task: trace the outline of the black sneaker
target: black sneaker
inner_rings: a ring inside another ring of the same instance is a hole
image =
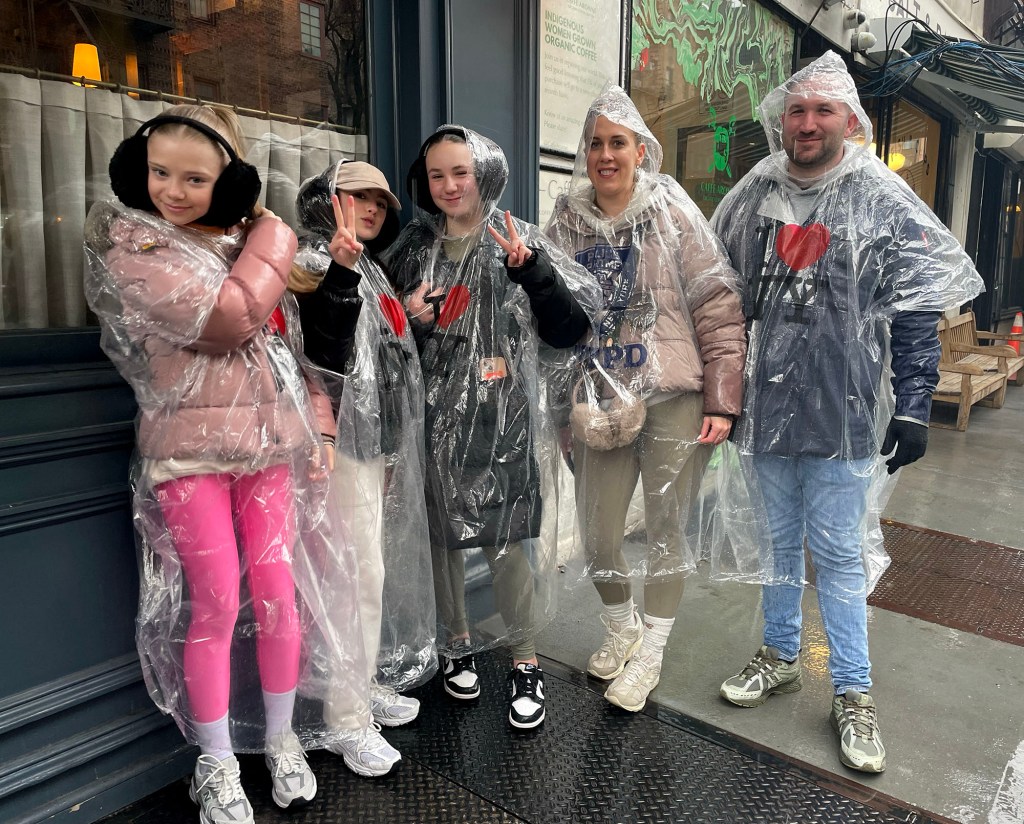
[[[444,688],[447,693],[454,698],[464,700],[477,698],[480,694],[480,682],[476,669],[474,656],[469,654],[456,658],[452,658],[442,655],[442,671]]]
[[[533,729],[544,721],[545,715],[543,681],[543,671],[535,665],[520,663],[509,673],[510,689],[510,698],[509,721],[512,727],[519,729]]]

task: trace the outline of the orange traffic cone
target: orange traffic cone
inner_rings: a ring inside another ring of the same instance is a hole
[[[1012,325],[1010,335],[1017,335],[1024,334],[1024,313],[1017,312]],[[1019,355],[1021,350],[1021,344],[1020,340],[1010,340],[1008,343]],[[1016,370],[1012,375],[1009,376],[1008,380],[1015,380],[1017,376]]]

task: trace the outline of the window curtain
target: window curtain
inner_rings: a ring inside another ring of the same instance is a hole
[[[91,324],[83,294],[83,230],[86,214],[94,202],[112,197],[107,172],[108,162],[118,144],[142,124],[173,104],[160,101],[141,101],[114,91],[80,87],[67,82],[0,73],[0,329],[78,327]],[[264,184],[260,201],[294,227],[294,201],[300,182],[341,158],[367,160],[367,136],[250,117],[240,117],[248,145],[247,160],[257,166]]]

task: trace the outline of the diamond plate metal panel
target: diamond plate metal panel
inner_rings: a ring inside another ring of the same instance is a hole
[[[318,779],[318,794],[310,805],[285,811],[278,808],[271,799],[268,773],[260,757],[240,756],[244,786],[254,810],[255,821],[260,824],[519,824],[521,820],[462,787],[434,773],[424,765],[405,759],[386,777],[373,779],[357,777],[345,767],[341,758],[321,752],[311,753],[308,760]],[[187,782],[179,782],[103,820],[103,824],[184,824],[198,821],[198,809],[189,798]]]
[[[477,657],[483,692],[478,702],[455,702],[446,696],[437,679],[417,693],[425,707],[417,728],[392,730],[388,737],[408,756],[530,822],[665,824],[670,822],[764,824],[835,822],[839,824],[928,821],[910,810],[875,809],[822,787],[795,772],[780,768],[774,758],[762,760],[714,743],[644,714],[629,714],[608,705],[599,694],[547,673],[545,688],[550,711],[540,730],[524,733],[511,730],[506,721],[505,660],[495,654]]]
[[[321,787],[315,802],[306,808],[284,813],[271,803],[266,769],[258,757],[242,758],[243,779],[258,821],[297,824],[491,824],[563,824],[675,824],[927,824],[948,820],[910,809],[898,801],[837,776],[786,759],[700,722],[650,705],[645,713],[629,714],[606,704],[597,683],[552,661],[547,676],[548,718],[540,729],[524,733],[512,730],[507,723],[507,657],[495,652],[477,657],[484,695],[478,701],[458,702],[447,697],[438,678],[413,693],[424,703],[419,721],[384,733],[403,752],[403,761],[383,779],[360,779],[348,771],[340,758],[317,752],[309,757]],[[886,544],[895,561],[871,601],[887,608],[932,610],[938,622],[978,631],[1016,633],[1016,643],[1024,643],[1024,552],[886,523]],[[105,820],[110,824],[174,824],[199,818],[184,784],[177,784]]]
[[[882,529],[886,548],[893,561],[868,601],[872,605],[950,627],[1019,645],[1024,645],[1024,551],[883,520]]]

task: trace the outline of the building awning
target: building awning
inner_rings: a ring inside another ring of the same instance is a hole
[[[902,72],[912,73],[914,82],[932,84],[955,96],[962,104],[976,131],[1024,134],[1024,51],[995,45],[937,35],[915,25],[902,47],[912,58],[897,62]]]

